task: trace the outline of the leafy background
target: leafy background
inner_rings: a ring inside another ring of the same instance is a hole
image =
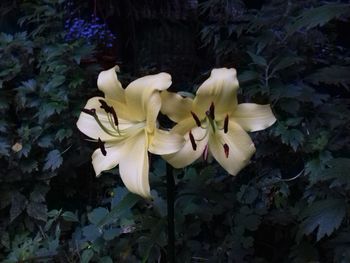
[[[142,75],[163,71],[173,75],[173,90],[194,92],[213,67],[237,67],[241,87],[239,97],[242,102],[270,103],[279,122],[265,131],[251,134],[258,149],[250,164],[236,177],[229,176],[215,163],[198,162],[185,169],[175,171],[175,196],[176,258],[180,262],[350,262],[350,230],[349,219],[350,157],[349,153],[350,131],[349,89],[350,79],[349,25],[350,7],[348,1],[230,0],[115,1],[3,0],[0,7],[0,171],[0,260],[6,262],[166,262],[167,236],[166,181],[164,161],[154,157],[150,173],[153,201],[143,200],[127,191],[119,178],[117,168],[95,179],[90,159],[94,144],[88,142],[75,126],[80,111],[88,98],[97,94],[96,79],[99,71],[119,63],[122,70],[120,76],[124,85]],[[85,30],[99,23],[98,30],[67,39],[75,18],[86,22],[78,26]],[[98,36],[107,28],[115,35],[108,43]],[[98,23],[91,20],[91,14],[102,19]]]

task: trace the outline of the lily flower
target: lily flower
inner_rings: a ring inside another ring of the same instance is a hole
[[[92,162],[96,175],[99,176],[102,172],[113,168],[118,165],[121,178],[126,187],[132,192],[140,195],[146,198],[150,197],[149,175],[149,164],[148,151],[155,154],[169,154],[178,151],[182,146],[184,142],[183,138],[169,133],[158,128],[156,119],[161,107],[161,99],[159,91],[167,89],[171,84],[171,76],[166,73],[161,73],[140,78],[132,82],[124,89],[119,81],[116,73],[117,67],[99,73],[97,84],[99,89],[104,93],[105,97],[94,97],[89,99],[78,120],[77,127],[86,135],[98,143],[99,149],[95,150],[92,156]]]
[[[237,91],[239,87],[235,69],[219,68],[221,69],[213,69],[210,76],[198,89],[194,100],[188,97],[184,98],[178,94],[165,91],[161,92],[162,102],[161,112],[166,115],[173,121],[177,123],[170,132],[184,136],[186,142],[182,148],[178,152],[171,154],[163,155],[163,158],[175,168],[182,168],[192,163],[201,156],[206,160],[210,153],[224,169],[231,175],[235,175],[244,167],[248,164],[251,157],[255,151],[255,146],[247,132],[248,131],[252,132],[262,130],[272,125],[276,120],[269,105],[260,105],[252,103],[237,104]]]

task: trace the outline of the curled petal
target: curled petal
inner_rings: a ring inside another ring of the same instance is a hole
[[[153,133],[156,128],[156,124],[158,115],[161,107],[161,101],[160,94],[157,92],[155,92],[149,97],[148,102],[146,108],[146,124],[147,130],[149,133]]]
[[[180,95],[176,93],[166,91],[162,91],[161,94],[162,104],[161,108],[161,112],[166,115],[173,121],[177,123],[189,117],[191,113],[193,101],[193,99],[189,98],[188,97],[184,98]]]
[[[219,68],[221,69],[213,69],[210,76],[198,89],[194,100],[193,107],[194,112],[201,118],[205,117],[205,113],[210,109],[212,102],[215,107],[215,119],[223,119],[226,115],[234,110],[237,104],[237,97],[236,93],[239,86],[237,77],[235,69]]]
[[[156,92],[167,89],[171,84],[171,76],[166,73],[158,73],[160,74],[146,76],[138,79],[130,83],[125,90],[125,95],[126,103],[128,106],[128,110],[135,120],[140,121],[144,121],[148,114],[149,107],[148,107],[151,96]],[[157,113],[158,115],[159,109]],[[159,107],[160,110],[160,104]]]
[[[254,154],[255,150],[254,144],[249,136],[237,123],[231,122],[229,125],[228,132],[224,134],[224,131],[220,130],[215,133],[211,133],[209,140],[209,150],[213,156],[218,162],[226,171],[232,175],[235,175],[248,164],[251,157]]]
[[[203,153],[205,149],[208,142],[209,137],[205,129],[199,127],[195,127],[191,132],[196,143],[196,150],[193,149],[191,141],[189,135],[189,131],[185,136],[185,143],[181,149],[177,152],[173,154],[165,155],[161,156],[175,168],[181,168],[186,166],[190,164],[199,158]]]
[[[277,120],[272,112],[270,105],[262,105],[251,103],[242,103],[244,104],[239,104],[234,112],[231,116],[230,120],[237,122],[244,130],[253,132],[265,129],[272,125]]]
[[[119,171],[121,178],[123,182],[130,192],[137,194],[146,198],[150,198],[149,173],[149,164],[147,147],[148,145],[148,140],[146,132],[142,130],[136,135],[126,141],[125,144],[123,155],[121,158],[119,166]]]
[[[166,154],[170,154],[179,151],[183,146],[185,141],[184,140],[183,136],[158,129],[156,129],[153,135],[154,136],[148,136],[152,138],[150,138],[149,149],[148,149],[151,153],[161,155]]]
[[[117,66],[116,66],[108,70],[104,71],[103,71],[99,74],[97,82],[98,87],[105,95],[105,97],[111,99],[122,102],[125,102],[124,90],[117,76],[116,71],[119,71],[119,67]]]
[[[114,143],[106,143],[105,145],[106,153],[108,154],[104,155],[100,149],[95,150],[92,156],[92,162],[95,173],[97,177],[100,176],[101,172],[104,171],[109,170],[113,168],[118,165],[124,153],[125,149],[123,148],[124,144],[123,140],[122,142]]]

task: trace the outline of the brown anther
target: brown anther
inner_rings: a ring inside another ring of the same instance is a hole
[[[82,113],[83,112],[89,115],[94,116],[96,115],[96,110],[92,108],[93,109],[84,109],[86,108],[82,109]]]
[[[197,126],[200,127],[201,127],[201,123],[198,117],[195,113],[191,111],[191,114],[196,123]]]
[[[104,100],[100,99],[99,100],[100,104],[101,104],[100,108],[105,110],[106,113],[112,113],[112,107],[107,104]]]
[[[115,125],[118,126],[119,124],[118,118],[116,113],[113,107],[108,105],[104,100],[100,99],[99,100],[100,104],[101,104],[100,108],[104,109],[106,113],[110,113],[112,116],[114,120]]]
[[[189,135],[190,140],[193,150],[195,151],[197,147],[194,137],[191,131],[190,130]]]
[[[98,147],[99,147],[103,155],[106,156],[107,154],[106,150],[104,144],[105,146],[105,142],[103,142],[99,137],[97,143],[98,143]]]
[[[229,155],[229,147],[225,142],[224,146],[223,144],[224,152],[227,159]]]
[[[227,114],[224,121],[224,133],[227,133],[228,131],[229,117]]]
[[[215,118],[215,107],[213,102],[212,102],[209,109],[210,117],[213,121]]]
[[[114,123],[117,127],[119,125],[119,121],[116,113],[113,107],[111,107],[111,113],[113,117],[114,121]]]
[[[208,157],[208,145],[206,145],[203,152],[203,157],[204,161],[207,161]]]
[[[211,119],[211,120],[215,120],[215,107],[213,101],[210,106],[208,111],[206,111],[206,113],[207,117]]]

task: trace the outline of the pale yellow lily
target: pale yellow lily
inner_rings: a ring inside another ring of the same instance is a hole
[[[176,168],[182,168],[192,163],[202,155],[206,159],[209,153],[213,156],[226,171],[232,175],[236,175],[240,170],[248,164],[251,157],[255,151],[255,146],[246,131],[257,131],[262,130],[272,125],[276,120],[269,105],[261,105],[250,103],[246,103],[238,104],[236,91],[239,87],[235,69],[219,68],[221,69],[213,69],[210,76],[198,89],[194,99],[188,98],[184,98],[178,94],[165,91],[161,92],[162,102],[161,112],[166,115],[173,121],[177,123],[170,132],[184,136],[186,142],[179,152],[171,154],[167,154],[162,157]]]
[[[119,164],[119,172],[122,180],[127,188],[132,192],[140,195],[146,198],[150,197],[150,190],[148,174],[149,172],[149,164],[148,151],[155,154],[169,154],[178,151],[183,145],[184,141],[182,137],[172,135],[168,132],[158,129],[156,119],[161,107],[161,100],[159,91],[167,89],[171,84],[171,76],[166,73],[161,73],[140,78],[132,82],[124,90],[118,79],[116,72],[117,67],[99,73],[97,84],[100,90],[104,93],[105,97],[94,97],[89,100],[81,114],[77,123],[77,127],[85,134],[94,139],[99,143],[100,149],[95,150],[92,156],[92,162],[96,175],[99,176],[102,172],[113,168]]]

